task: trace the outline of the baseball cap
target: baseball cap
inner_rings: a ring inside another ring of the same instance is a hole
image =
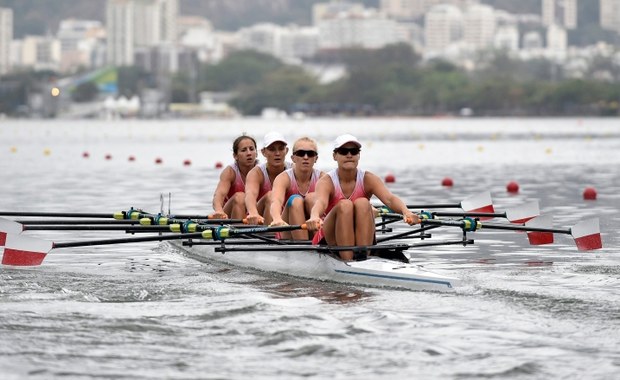
[[[356,137],[350,134],[345,134],[337,137],[334,142],[334,149],[337,149],[344,145],[348,143],[354,143],[359,148],[361,148],[362,144],[360,143]]]
[[[287,145],[287,141],[286,140],[282,134],[278,132],[269,132],[264,136],[263,143],[263,148],[266,148],[275,142],[282,142]]]

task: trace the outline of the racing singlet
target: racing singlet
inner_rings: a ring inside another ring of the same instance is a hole
[[[264,178],[264,179],[260,188],[258,196],[257,201],[259,200],[270,191],[272,190],[272,184],[269,175],[267,171],[267,163],[263,163],[263,164],[258,165],[263,174]],[[292,163],[288,162],[285,162],[285,170],[288,169],[292,168]]]
[[[236,161],[229,165],[235,173],[235,179],[232,185],[229,190],[224,202],[231,198],[235,193],[240,192],[245,192],[245,183],[243,178],[240,172],[239,167]]]
[[[289,177],[290,181],[290,185],[285,194],[285,202],[293,195],[297,194],[305,197],[307,194],[315,191],[316,183],[317,183],[321,173],[319,169],[314,169],[310,181],[309,186],[306,192],[302,193],[299,189],[294,173],[294,169],[290,168],[285,171]]]

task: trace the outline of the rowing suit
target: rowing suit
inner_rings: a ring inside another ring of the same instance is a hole
[[[336,205],[341,200],[347,199],[354,201],[359,198],[366,197],[364,198],[371,199],[366,193],[364,187],[364,179],[365,171],[357,169],[356,183],[353,191],[349,197],[346,197],[343,193],[340,183],[338,173],[338,169],[334,169],[328,173],[334,186],[334,195],[330,199],[324,215],[326,216]],[[323,227],[317,231],[312,240],[312,244],[316,245],[319,244],[324,244],[324,234]]]
[[[240,192],[245,192],[245,183],[240,171],[239,167],[236,161],[227,166],[232,168],[235,173],[235,180],[230,188],[228,193],[225,198],[224,203],[234,196],[235,193]]]
[[[264,179],[258,193],[257,201],[264,197],[268,192],[272,190],[272,184],[269,175],[267,171],[267,163],[262,164],[258,165],[263,174],[264,178]],[[288,169],[292,168],[293,164],[289,162],[285,162],[285,170]]]
[[[308,189],[305,193],[301,193],[298,186],[294,172],[294,168],[290,168],[285,171],[289,177],[290,181],[290,185],[285,194],[285,203],[294,195],[298,195],[304,198],[307,194],[315,191],[316,184],[320,176],[321,171],[317,169],[313,169]]]

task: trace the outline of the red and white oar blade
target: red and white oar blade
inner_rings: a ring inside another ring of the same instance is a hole
[[[461,203],[461,207],[464,211],[468,212],[491,213],[495,212],[492,202],[491,195],[489,192],[485,192],[469,197],[465,199]],[[485,220],[492,219],[489,217],[484,217],[479,220]]]
[[[511,209],[506,209],[506,218],[512,223],[519,224],[523,224],[536,217],[540,215],[539,202],[536,200]]]
[[[53,242],[35,238],[8,233],[0,233],[0,251],[2,254],[2,264],[16,266],[36,266],[41,264],[46,255],[53,247]]]
[[[597,218],[590,219],[580,222],[571,228],[571,234],[574,239],[578,249],[583,251],[599,249],[602,248],[602,241],[600,232],[599,219]]]
[[[554,236],[552,232],[527,231],[528,239],[531,245],[539,245],[550,244],[554,242]],[[545,215],[530,219],[526,224],[524,225],[528,227],[552,229],[553,223],[552,216],[548,215]]]
[[[19,223],[4,218],[0,218],[0,232],[2,232],[14,234],[20,234],[23,230],[23,225]]]

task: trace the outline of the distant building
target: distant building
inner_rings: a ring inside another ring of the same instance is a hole
[[[540,34],[541,33],[539,33],[535,31],[531,31],[526,33],[523,38],[523,49],[526,50],[539,50],[543,48],[543,40]]]
[[[28,67],[38,71],[43,70],[47,70],[58,71],[60,66],[61,50],[60,41],[53,37],[54,36],[26,36],[16,44],[19,52],[16,64],[22,67]]]
[[[440,52],[448,47],[453,43],[461,39],[463,31],[463,13],[458,7],[451,5],[436,5],[426,14],[425,21],[425,28],[424,32],[425,38],[425,52]]]
[[[13,39],[13,13],[12,9],[6,8],[0,8],[0,75],[6,74],[9,70],[11,65],[11,43]]]
[[[453,5],[458,7],[463,10],[470,4],[474,4],[480,2],[477,0],[380,0],[380,9],[392,18],[399,19],[412,19],[421,17],[433,7],[433,6],[442,4]]]
[[[542,0],[542,19],[544,25],[549,26],[555,24],[559,25],[567,29],[575,29],[577,25],[577,0]]]
[[[547,30],[547,48],[549,52],[554,55],[563,54],[567,51],[567,33],[565,29],[560,26],[556,25],[550,25]]]
[[[600,0],[600,24],[602,28],[609,30],[615,31],[620,33],[620,0]]]
[[[258,51],[275,56],[285,61],[292,62],[297,62],[304,58],[312,57],[318,49],[319,33],[318,28],[310,27],[301,28],[296,26],[283,27],[278,25],[266,23],[263,23],[239,30],[238,35],[238,47],[242,49],[249,49]]]
[[[167,56],[174,53],[177,40],[177,20],[179,9],[179,0],[108,0],[106,12],[107,46],[108,63],[117,66],[134,64],[138,52],[143,56],[152,54],[154,48],[162,48],[158,54],[166,56],[163,60],[174,59]],[[173,63],[164,65],[174,70],[177,65]]]
[[[61,49],[60,70],[63,72],[70,72],[82,67],[100,67],[104,62],[103,57],[100,56],[105,38],[105,31],[101,22],[89,20],[79,20],[69,19],[60,21],[59,29],[56,36],[60,43]]]
[[[463,16],[463,29],[465,42],[471,47],[475,49],[483,49],[492,47],[496,31],[496,17],[493,8],[487,5],[476,4],[468,7]]]
[[[507,51],[514,52],[518,51],[519,47],[519,32],[518,28],[514,25],[506,25],[498,27],[494,37],[494,47],[499,50],[503,50]]]
[[[360,4],[342,2],[334,2],[325,4],[316,4],[313,9],[315,27],[319,30],[319,49],[337,49],[354,47],[374,49],[402,41],[402,33],[397,22],[389,18],[384,14],[372,8],[365,8]]]

